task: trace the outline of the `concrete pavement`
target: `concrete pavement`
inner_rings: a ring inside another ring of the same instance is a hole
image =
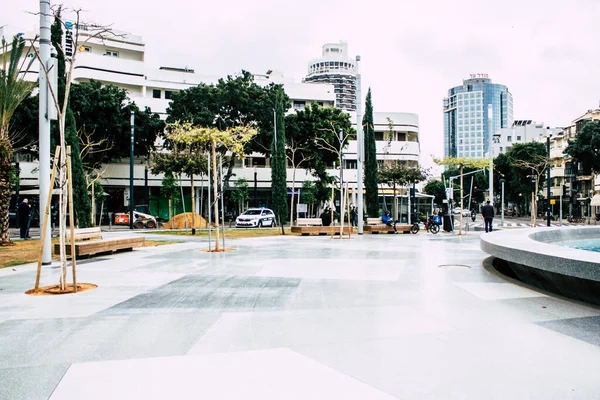
[[[487,256],[480,250],[478,233],[460,237],[442,233],[434,235],[421,232],[417,235],[366,235],[346,240],[292,236],[229,240],[226,245],[236,250],[220,254],[201,252],[207,248],[205,238],[78,262],[78,281],[98,284],[97,289],[75,295],[35,298],[22,293],[34,284],[34,264],[0,271],[0,399],[157,399],[170,398],[255,399],[599,399],[600,339],[600,310],[518,286],[481,267]],[[43,284],[57,283],[59,270],[51,266],[43,268]]]

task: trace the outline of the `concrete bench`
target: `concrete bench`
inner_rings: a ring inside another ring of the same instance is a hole
[[[297,221],[296,226],[322,226],[322,219],[320,218],[297,218]]]
[[[134,250],[132,248],[143,247],[145,243],[145,237],[128,237],[120,238],[102,239],[102,233],[99,227],[93,228],[74,229],[75,249],[75,254],[76,258],[83,256],[88,256],[105,253],[112,253],[116,251],[127,250]],[[68,229],[67,233],[66,254],[71,256],[70,229]],[[55,254],[60,254],[60,244],[55,244],[54,250]]]

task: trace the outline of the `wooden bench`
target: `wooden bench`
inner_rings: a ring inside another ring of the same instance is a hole
[[[83,228],[74,230],[75,248],[75,256],[78,258],[82,256],[89,256],[104,253],[112,253],[116,251],[127,250],[134,250],[132,248],[143,247],[145,242],[145,237],[126,237],[120,238],[102,239],[102,233],[99,227],[93,228]],[[67,228],[67,233],[66,254],[71,256],[70,229]],[[60,254],[60,244],[55,244],[54,250],[55,254]]]
[[[378,218],[367,218],[367,224],[363,226],[363,232],[368,233],[376,234],[383,233],[394,234],[394,230],[393,226],[389,226],[385,225],[380,217]],[[397,232],[402,233],[409,233],[411,226],[406,224],[401,224],[397,223],[396,228]]]
[[[297,218],[297,222],[296,225],[299,226],[322,226],[322,219],[320,218]]]

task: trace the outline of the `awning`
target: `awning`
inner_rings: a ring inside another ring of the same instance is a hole
[[[591,206],[600,206],[600,194],[597,194],[593,196],[591,202]]]
[[[20,190],[19,193],[20,196],[27,195],[39,195],[39,189],[28,189],[26,190]],[[56,188],[54,188],[52,193],[54,194],[52,195],[59,195],[60,193],[60,189]]]

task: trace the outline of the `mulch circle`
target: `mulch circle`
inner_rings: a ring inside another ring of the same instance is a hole
[[[25,294],[35,296],[51,296],[56,295],[71,294],[75,293],[74,289],[73,284],[66,284],[66,290],[62,291],[61,290],[59,285],[44,286],[37,289],[31,289],[25,292]],[[77,283],[77,293],[83,292],[97,288],[97,285],[89,283]]]

